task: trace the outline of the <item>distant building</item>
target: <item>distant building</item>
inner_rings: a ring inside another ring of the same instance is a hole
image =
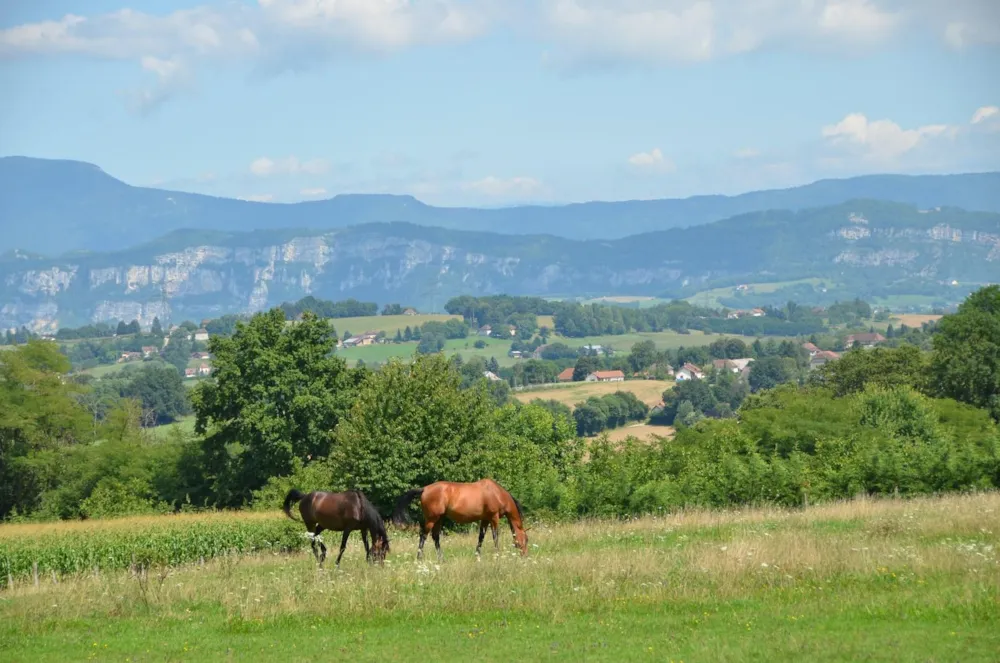
[[[625,380],[625,374],[620,370],[612,370],[610,371],[596,371],[589,374],[585,379],[589,382],[621,382]]]
[[[185,371],[185,378],[190,379],[195,378],[197,374],[197,369],[193,368],[186,368]]]
[[[202,376],[207,376],[211,374],[212,368],[208,364],[202,363],[198,369],[198,374]]]
[[[856,343],[864,347],[873,347],[886,340],[884,336],[877,332],[875,333],[861,333],[847,336],[845,340],[845,346],[849,348],[853,347]]]
[[[121,363],[138,360],[141,360],[143,357],[142,353],[138,352],[130,351],[125,351],[127,352],[122,352],[118,360],[118,363]]]
[[[560,382],[569,382],[573,381],[574,369],[573,367],[568,367],[558,374],[557,379]]]
[[[508,352],[508,356],[512,358],[518,359],[522,358],[522,352],[517,350],[511,350]]]
[[[685,363],[681,368],[676,371],[675,376],[675,380],[680,381],[698,379],[703,379],[705,376],[703,372],[696,366],[690,363]]]
[[[205,328],[200,328],[194,332],[194,341],[199,342],[207,342],[209,339],[209,333]]]
[[[152,356],[158,352],[156,346],[143,346],[141,349],[143,358],[148,358]]]
[[[502,378],[501,378],[491,371],[488,370],[483,373],[484,377],[491,381],[502,381]]]
[[[489,325],[484,325],[480,327],[477,333],[480,336],[489,337],[492,333],[492,327]]]
[[[810,342],[806,342],[801,346],[808,352],[810,357],[814,357],[817,353],[821,351],[816,345]]]
[[[414,316],[418,314],[418,313],[415,309],[411,308],[408,308],[403,311],[403,315],[412,316]]]
[[[838,353],[831,351],[824,351],[820,350],[810,358],[810,368],[816,368],[841,357]]]

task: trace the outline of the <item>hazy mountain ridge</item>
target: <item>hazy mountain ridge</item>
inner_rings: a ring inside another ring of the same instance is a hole
[[[573,240],[547,235],[520,236],[450,230],[403,223],[376,223],[335,230],[280,230],[233,233],[181,230],[131,250],[102,253],[72,253],[56,259],[8,252],[0,261],[0,328],[24,324],[40,329],[100,320],[200,319],[232,312],[256,311],[309,294],[329,299],[356,298],[438,309],[453,295],[499,293],[565,296],[622,294],[683,296],[714,285],[818,277],[855,285],[859,295],[876,285],[915,289],[924,283],[991,281],[1000,276],[1000,214],[946,208],[922,211],[912,206],[868,200],[812,210],[757,212],[702,226],[649,233],[616,240]]]
[[[227,232],[306,228],[326,231],[374,222],[405,222],[448,229],[500,233],[509,235],[543,233],[574,239],[612,239],[673,228],[696,226],[755,211],[810,208],[840,204],[852,199],[871,198],[905,203],[924,208],[949,206],[1000,213],[1000,173],[913,176],[881,175],[822,181],[791,189],[753,192],[735,196],[698,196],[693,198],[505,207],[488,209],[431,207],[410,196],[346,194],[327,200],[285,204],[263,203],[131,186],[109,175],[96,166],[81,162],[8,157],[0,159],[0,216],[4,231],[0,236],[0,253],[14,249],[54,256],[75,250],[117,251],[145,243],[182,228]]]

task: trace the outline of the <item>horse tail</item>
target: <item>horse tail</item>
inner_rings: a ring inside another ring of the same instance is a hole
[[[355,490],[360,502],[362,517],[362,521],[367,527],[372,534],[373,542],[376,538],[380,538],[384,543],[385,552],[389,552],[389,538],[382,517],[376,508],[370,501],[365,494],[358,490]]]
[[[415,498],[422,495],[424,488],[419,488],[406,491],[397,501],[392,516],[393,523],[398,526],[403,526],[409,522],[407,507]]]
[[[288,493],[285,498],[282,508],[287,517],[295,521],[299,520],[293,517],[290,510],[292,505],[301,501],[304,496],[299,490],[293,488]]]

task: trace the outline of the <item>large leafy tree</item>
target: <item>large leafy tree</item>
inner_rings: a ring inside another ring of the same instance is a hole
[[[334,430],[353,401],[357,373],[348,369],[344,360],[334,355],[335,343],[333,330],[329,323],[310,312],[303,313],[301,321],[287,325],[282,309],[273,309],[237,325],[232,337],[211,337],[208,347],[214,356],[214,379],[198,386],[192,396],[197,432],[204,435],[204,462],[220,504],[240,504],[271,477],[289,473],[296,458],[304,462],[329,455],[334,439]]]
[[[44,463],[39,461],[40,457],[80,441],[88,436],[90,418],[75,398],[82,388],[64,377],[71,367],[68,359],[59,352],[56,344],[30,339],[26,344],[0,354],[0,518],[5,518],[15,507],[23,512],[34,507],[38,497],[49,483]]]
[[[994,419],[1000,420],[1000,286],[993,285],[981,289],[970,295],[955,314],[943,317],[938,325],[938,332],[933,338],[933,353],[931,363],[931,372],[934,388],[942,395],[980,407],[988,408]]]
[[[136,399],[141,403],[144,413],[156,424],[168,423],[183,415],[189,414],[190,408],[186,391],[179,373],[174,367],[160,364],[149,364],[133,374],[126,386],[122,395]]]

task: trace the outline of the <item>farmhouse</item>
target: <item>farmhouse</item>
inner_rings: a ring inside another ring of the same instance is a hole
[[[501,378],[491,371],[488,370],[483,373],[484,377],[490,381],[502,381],[502,378]]]
[[[212,370],[210,366],[206,363],[202,363],[198,369],[198,374],[202,376],[206,376],[210,375]]]
[[[142,353],[130,351],[126,351],[122,352],[118,360],[119,363],[127,362],[142,359]]]
[[[142,346],[141,350],[142,352],[143,358],[148,358],[157,353],[157,348],[154,346]]]
[[[613,370],[609,371],[596,371],[591,373],[586,377],[586,381],[591,382],[621,382],[625,380],[624,373],[620,370]]]
[[[810,357],[814,357],[817,353],[821,351],[816,345],[810,342],[806,342],[801,346],[809,353]]]
[[[484,325],[480,327],[477,333],[480,336],[489,337],[492,333],[492,327],[489,325]]]
[[[522,352],[517,350],[511,350],[508,352],[508,356],[512,358],[518,359],[522,358]]]
[[[676,371],[675,378],[678,381],[698,379],[703,379],[705,376],[703,372],[696,366],[690,363],[685,363],[681,368]]]
[[[194,360],[206,360],[211,358],[210,353],[206,352],[195,352],[191,355]]]
[[[197,374],[197,369],[193,368],[186,368],[185,371],[185,378],[190,379],[195,378]]]
[[[811,357],[810,364],[810,368],[816,368],[825,364],[832,360],[839,359],[840,355],[838,353],[830,351],[823,351],[821,350]]]
[[[403,315],[412,316],[414,316],[418,314],[418,313],[415,309],[411,308],[408,308],[403,311]]]
[[[542,354],[546,348],[548,348],[550,344],[542,344],[532,352],[532,358],[538,360],[543,359]]]
[[[209,333],[205,328],[200,328],[194,332],[194,341],[199,342],[207,342],[209,339]]]
[[[560,382],[569,382],[573,381],[574,369],[573,367],[568,367],[558,374],[557,379]]]
[[[850,335],[845,338],[845,347],[849,348],[853,347],[856,343],[863,347],[873,347],[886,340],[884,336],[877,332],[875,333],[865,333]]]

